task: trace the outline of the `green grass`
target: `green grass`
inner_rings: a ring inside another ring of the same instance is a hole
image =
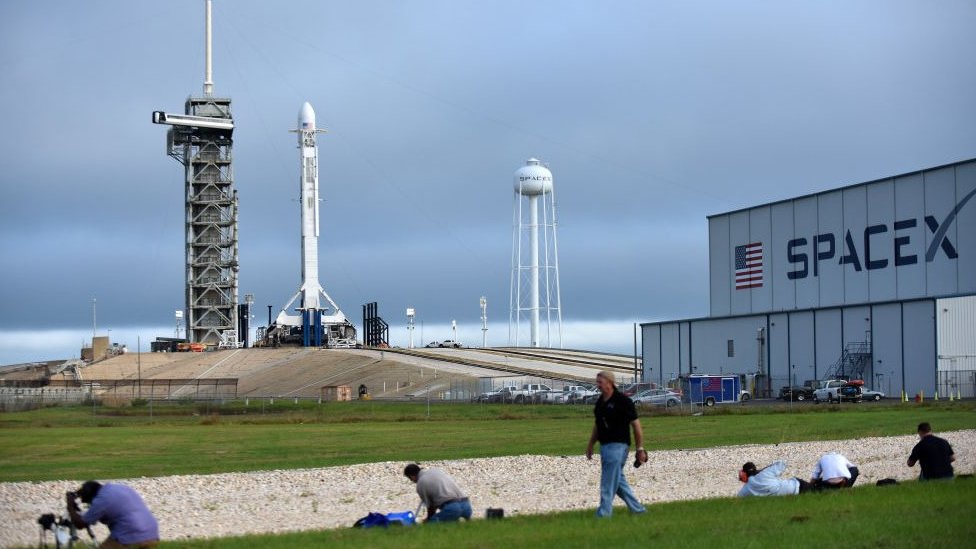
[[[592,510],[506,518],[500,521],[477,520],[467,523],[367,530],[349,529],[169,542],[160,545],[164,548],[237,549],[312,547],[428,548],[451,547],[496,548],[529,547],[806,547],[967,547],[976,536],[976,521],[971,520],[976,508],[976,479],[958,479],[952,482],[928,483],[908,483],[885,487],[867,486],[848,491],[800,496],[675,502],[648,506],[647,514],[632,516],[620,507],[612,519],[595,519]]]
[[[232,404],[215,415],[215,409],[186,404],[154,408],[152,419],[145,408],[102,408],[96,416],[87,407],[56,407],[32,411],[0,414],[0,481],[22,481],[97,478],[116,478],[317,467],[381,461],[431,460],[528,454],[567,455],[582,454],[592,423],[590,406],[516,406],[445,404],[431,406],[429,417],[425,403],[356,402],[321,405],[278,401],[275,406]],[[642,418],[646,446],[652,450],[912,434],[918,421],[930,421],[939,432],[976,427],[976,404],[969,402],[923,404],[839,406],[796,406],[791,414],[786,407],[720,407],[701,416],[684,416],[658,412]]]

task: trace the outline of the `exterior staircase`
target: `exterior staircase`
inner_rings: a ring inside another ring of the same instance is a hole
[[[844,379],[848,380],[859,379],[863,379],[864,372],[871,363],[872,359],[872,351],[870,342],[848,342],[845,346],[839,359],[827,370],[827,374],[823,379]]]

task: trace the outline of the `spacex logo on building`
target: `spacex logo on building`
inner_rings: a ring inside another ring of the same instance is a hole
[[[819,276],[822,262],[832,261],[839,265],[850,265],[855,271],[884,269],[892,265],[896,267],[917,264],[922,258],[906,249],[912,242],[912,235],[902,232],[920,226],[919,218],[897,220],[891,225],[883,223],[865,227],[860,235],[849,230],[842,236],[832,233],[814,234],[810,239],[803,237],[793,239],[787,242],[787,260],[793,269],[787,273],[789,280],[805,279],[810,275]],[[947,234],[959,212],[976,194],[976,188],[961,199],[951,211],[941,222],[932,215],[926,215],[921,221],[933,235],[923,258],[926,263],[934,261],[940,254],[952,261],[958,257],[957,249]],[[875,243],[875,237],[890,231],[894,233],[893,246],[885,250]]]

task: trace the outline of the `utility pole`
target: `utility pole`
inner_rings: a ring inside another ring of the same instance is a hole
[[[138,398],[142,399],[141,398],[141,336],[137,335],[137,376]]]

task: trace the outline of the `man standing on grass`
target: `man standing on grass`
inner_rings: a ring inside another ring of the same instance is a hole
[[[626,464],[630,443],[630,432],[632,428],[637,448],[637,463],[647,463],[648,456],[643,446],[643,438],[641,426],[633,401],[617,390],[613,374],[607,371],[602,371],[596,375],[596,384],[601,394],[594,407],[595,423],[586,450],[587,460],[592,459],[595,443],[599,440],[601,462],[600,503],[596,513],[598,517],[608,517],[612,515],[612,507],[615,495],[621,497],[632,513],[643,513],[646,509],[636,498],[625,477],[623,469]]]
[[[403,475],[416,484],[416,490],[422,502],[427,508],[427,522],[450,522],[457,521],[461,518],[470,520],[472,513],[472,508],[468,497],[463,494],[453,478],[440,469],[434,468],[424,470],[414,463],[406,465]]]
[[[908,467],[912,467],[919,461],[921,469],[919,480],[951,479],[955,476],[952,463],[955,459],[954,453],[949,442],[931,433],[931,428],[928,422],[919,423],[917,430],[920,440],[914,447],[907,462]]]

